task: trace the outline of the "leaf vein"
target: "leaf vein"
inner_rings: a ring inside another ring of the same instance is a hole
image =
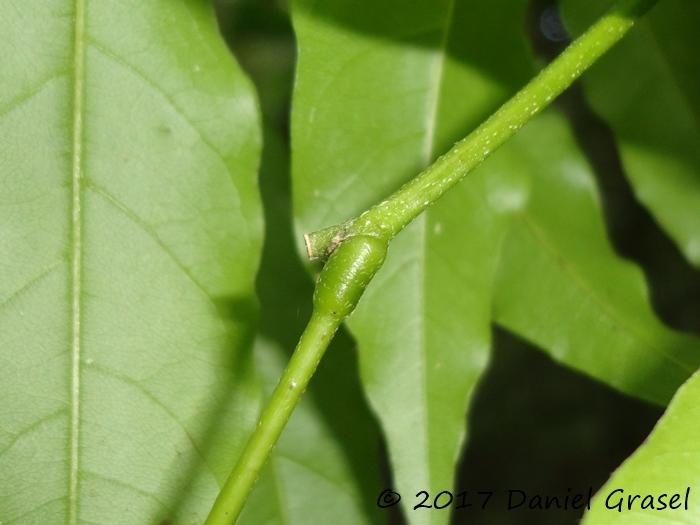
[[[231,171],[228,166],[225,156],[213,143],[170,95],[135,66],[105,45],[93,38],[90,38],[89,42],[91,46],[106,58],[128,71],[141,80],[155,92],[163,98],[168,104],[190,127],[195,132],[202,143],[206,145],[215,156],[223,165],[228,173]]]
[[[202,293],[213,306],[216,307],[213,299],[203,285],[199,282],[191,271],[176,255],[172,250],[158,235],[153,228],[134,211],[104,188],[96,184],[92,181],[86,182],[86,187],[102,197],[111,205],[133,223],[158,245],[161,249],[183,273]]]
[[[54,81],[64,76],[66,72],[57,72],[43,79],[34,86],[23,92],[8,102],[5,106],[0,108],[0,119],[17,109],[28,102],[43,91],[44,89]]]
[[[192,448],[199,457],[202,463],[210,474],[215,477],[206,460],[206,457],[197,445],[194,438],[184,424],[177,418],[175,413],[166,405],[144,387],[139,381],[102,366],[92,363],[86,363],[86,367],[120,382],[125,385],[135,389],[139,392],[152,403],[163,411],[183,432],[192,446]]]
[[[32,509],[19,515],[8,521],[4,521],[0,522],[0,524],[5,525],[9,525],[13,523],[16,523],[26,517],[29,516],[37,511],[42,509],[51,504],[61,500],[65,499],[65,496],[60,496],[62,497],[53,498],[36,506]]]
[[[564,272],[570,276],[575,286],[585,294],[599,309],[603,314],[619,328],[624,331],[634,339],[644,343],[651,350],[667,358],[670,363],[674,364],[687,373],[692,373],[696,371],[684,363],[656,346],[644,336],[632,328],[603,302],[590,287],[568,259],[564,258],[562,254],[550,243],[545,234],[524,211],[519,216],[535,240],[544,248],[545,252],[554,257],[562,260],[566,263],[561,266]]]
[[[28,280],[22,285],[9,293],[0,303],[0,312],[15,299],[19,296],[26,292],[42,280],[53,272],[56,268],[60,266],[63,261],[59,260],[54,262],[54,263],[43,269],[36,275]]]
[[[420,239],[419,260],[420,281],[419,285],[420,335],[421,378],[423,387],[424,434],[427,472],[427,489],[431,491],[432,483],[432,476],[430,447],[431,439],[430,404],[428,398],[429,387],[426,323],[427,271],[428,241],[428,224],[430,212],[426,211],[420,222]],[[435,79],[428,94],[423,151],[423,160],[425,167],[431,163],[435,154],[435,136],[438,123],[438,114],[442,84],[444,77],[444,67],[451,26],[453,22],[454,6],[455,0],[449,0],[441,39],[438,49],[436,49],[429,77]]]
[[[355,496],[352,492],[348,491],[347,486],[337,480],[332,478],[326,473],[320,469],[313,468],[310,465],[290,456],[278,452],[277,455],[278,459],[288,461],[321,478],[328,482],[337,488],[342,492],[354,498]]]
[[[13,435],[12,440],[6,444],[2,450],[0,450],[0,458],[8,451],[25,435],[30,433],[40,427],[42,424],[47,422],[66,412],[65,407],[40,418]]]
[[[78,504],[80,420],[80,378],[81,340],[82,232],[82,190],[81,183],[83,167],[83,143],[84,135],[83,122],[84,114],[85,52],[86,0],[75,0],[74,6],[75,12],[73,52],[72,134],[71,204],[70,208],[71,248],[71,341],[70,388],[71,412],[69,442],[69,461],[68,512],[66,517],[68,525],[78,525]]]
[[[116,485],[125,488],[154,501],[160,505],[164,511],[168,512],[172,509],[151,492],[137,487],[121,480],[107,476],[103,474],[88,470],[82,472],[86,475],[92,476],[96,478]]]

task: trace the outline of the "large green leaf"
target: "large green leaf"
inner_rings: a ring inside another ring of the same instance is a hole
[[[464,416],[470,393],[488,357],[492,311],[499,322],[537,343],[560,360],[635,395],[664,403],[700,362],[697,341],[671,332],[656,320],[649,306],[646,288],[638,270],[615,255],[605,234],[594,178],[560,117],[546,114],[534,122],[393,241],[385,267],[379,273],[348,324],[359,342],[362,379],[387,436],[397,487],[404,496],[425,489],[434,493],[452,487],[452,470],[464,432]],[[293,113],[293,173],[298,229],[309,232],[349,218],[387,195],[467,132],[526,80],[535,71],[524,34],[525,2],[369,2],[299,0],[293,10],[300,49]],[[448,518],[443,511],[411,512],[406,513],[412,523],[442,523]],[[501,241],[512,222],[513,228],[501,257]],[[493,306],[494,274],[498,266],[498,289]],[[597,336],[591,345],[586,329]]]
[[[697,373],[681,387],[671,402],[666,412],[644,444],[614,473],[608,482],[593,499],[590,510],[583,519],[583,525],[655,525],[661,523],[668,525],[684,525],[700,522],[700,496],[697,489],[700,484],[700,453],[698,446],[700,439],[700,374]],[[628,499],[637,495],[641,497],[632,500],[631,506]],[[673,499],[676,492],[680,496]]]
[[[700,4],[695,0],[663,0],[653,9],[630,35],[597,64],[584,78],[585,93],[593,108],[610,124],[617,138],[624,167],[637,196],[679,246],[689,261],[700,267],[700,144],[700,56],[692,51],[700,47]],[[610,0],[587,1],[562,0],[566,19],[577,33],[604,10]]]
[[[662,324],[652,311],[648,298],[649,293],[640,270],[631,263],[618,257],[607,239],[595,181],[586,162],[577,154],[575,145],[563,122],[549,114],[529,124],[517,140],[528,177],[529,197],[526,204],[515,214],[501,257],[494,306],[494,318],[498,323],[547,350],[555,359],[589,374],[627,393],[661,404],[667,403],[675,391],[700,365],[700,343],[697,338],[674,332]]]
[[[519,24],[526,2],[497,1],[480,7],[476,2],[429,1],[407,2],[387,1],[361,3],[339,0],[326,2],[299,1],[295,7],[295,24],[300,48],[292,134],[296,210],[301,230],[309,231],[343,220],[380,199],[433,160],[450,143],[475,125],[528,75],[528,66],[514,50],[526,49]],[[421,489],[436,492],[453,487],[453,470],[464,436],[464,415],[476,380],[486,365],[490,341],[490,301],[492,281],[505,214],[494,212],[484,195],[509,181],[513,159],[504,156],[491,162],[502,176],[484,177],[485,171],[460,187],[418,219],[392,243],[385,266],[368,289],[349,326],[359,342],[362,380],[387,437],[396,485],[406,500]],[[408,512],[411,523],[445,523],[449,516],[444,512]],[[499,26],[500,55],[492,50],[488,43],[492,26]],[[493,65],[492,73],[479,70]],[[459,95],[466,85],[468,96]]]
[[[261,242],[261,218],[256,179],[260,140],[253,91],[220,40],[212,13],[205,2],[36,0],[0,6],[1,61],[0,66],[0,243],[2,250],[0,269],[0,519],[4,523],[156,523],[167,518],[178,523],[201,523],[258,409],[258,393],[247,372],[255,303],[252,284]]]

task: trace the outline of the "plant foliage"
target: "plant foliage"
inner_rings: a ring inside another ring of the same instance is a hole
[[[219,1],[220,29],[210,4],[198,1],[33,0],[0,4],[0,330],[0,523],[202,524],[307,320],[315,270],[302,262],[301,235],[354,217],[424,169],[525,84],[542,65],[531,44],[532,1],[524,0],[292,0],[289,13],[284,2],[256,0]],[[651,302],[656,293],[637,262],[621,256],[610,238],[602,172],[569,116],[555,106],[539,115],[465,180],[408,226],[391,244],[386,261],[333,345],[274,451],[240,519],[241,525],[376,524],[397,520],[416,525],[449,523],[449,510],[412,510],[417,491],[459,490],[456,471],[470,431],[465,422],[494,350],[493,330],[502,328],[542,350],[557,362],[625,394],[669,409],[649,438],[602,488],[585,525],[656,523],[654,514],[603,512],[601,498],[616,485],[637,493],[678,491],[696,481],[697,400],[700,339],[662,322]],[[583,79],[585,101],[609,126],[634,195],[680,250],[679,263],[695,279],[700,257],[700,62],[697,55],[700,8],[695,0],[664,0]],[[561,0],[562,13],[573,35],[587,27],[611,2]],[[403,495],[400,515],[377,507],[377,495],[390,485]],[[226,47],[222,32],[256,83],[250,82]],[[672,516],[668,523],[687,523],[697,518],[696,513]]]

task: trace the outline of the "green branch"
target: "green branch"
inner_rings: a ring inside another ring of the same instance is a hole
[[[635,20],[655,4],[657,0],[621,0],[515,95],[475,130],[434,163],[388,198],[354,219],[304,236],[309,259],[324,259],[345,239],[357,234],[370,235],[389,240],[469,173],[567,88],[600,57],[625,35],[634,24]]]
[[[324,266],[314,292],[312,316],[291,358],[237,464],[229,476],[216,501],[205,525],[230,525],[237,518],[260,471],[306,387],[326,349],[340,324],[354,309],[368,283],[383,263],[386,253],[386,246],[373,237],[355,236],[333,252]]]
[[[242,454],[222,489],[206,521],[206,525],[229,525],[235,522],[240,513],[261,469],[311,378],[322,356],[342,321],[353,311],[366,287],[383,263],[389,241],[425,209],[436,201],[560,94],[601,56],[626,34],[637,18],[655,4],[656,0],[620,0],[616,5],[486,121],[428,168],[388,198],[360,215],[343,223],[305,236],[309,257],[327,259],[315,288],[312,315],[295,351]]]

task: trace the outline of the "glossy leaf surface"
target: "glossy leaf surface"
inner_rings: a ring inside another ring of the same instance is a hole
[[[0,519],[5,523],[102,523],[125,524],[162,522],[201,523],[258,411],[258,394],[250,380],[248,353],[256,308],[252,290],[261,241],[261,216],[256,180],[260,140],[253,91],[222,42],[211,9],[202,2],[100,2],[48,0],[0,5],[3,58],[0,67],[0,244],[2,248],[0,271]]]
[[[613,474],[608,482],[593,499],[591,510],[584,518],[583,525],[654,525],[661,523],[676,525],[695,523],[700,519],[700,495],[697,489],[700,479],[700,454],[698,448],[700,437],[700,374],[695,374],[675,395],[667,410],[645,443]]]
[[[513,215],[512,224],[501,255],[493,318],[500,324],[544,349],[557,360],[582,371],[625,392],[659,404],[667,403],[675,391],[700,365],[700,342],[697,338],[672,331],[658,320],[649,303],[649,292],[641,271],[631,263],[617,256],[607,238],[596,183],[588,165],[579,155],[563,121],[547,115],[529,124],[520,137],[523,165],[528,175],[528,202]]]
[[[473,45],[480,40],[491,38],[475,19],[508,20],[500,36],[510,43],[502,49],[524,49],[511,2],[496,2],[473,13],[476,3],[430,2],[372,2],[359,9],[351,2],[336,1],[323,3],[299,2],[295,10],[300,52],[292,134],[296,209],[301,230],[308,231],[343,220],[384,196],[433,160],[449,143],[479,122],[528,72],[516,56],[504,52],[496,75],[482,74],[476,65],[487,65],[492,58],[488,44]],[[464,436],[464,414],[475,382],[486,364],[490,340],[490,294],[498,246],[504,223],[501,213],[493,213],[484,195],[488,185],[499,186],[500,180],[475,176],[470,185],[462,185],[410,226],[392,243],[385,265],[369,287],[349,325],[358,339],[362,379],[387,436],[396,485],[402,494],[414,494],[420,490],[438,491],[452,487],[453,468]],[[409,512],[411,523],[445,523],[447,514]],[[510,159],[501,159],[501,173],[508,180]],[[469,96],[458,95],[465,85],[470,85]]]
[[[596,65],[584,78],[586,95],[594,109],[608,122],[616,136],[625,170],[638,198],[652,213],[692,264],[700,267],[700,56],[692,51],[700,46],[700,4],[693,0],[669,0],[658,3],[633,32]],[[586,2],[563,0],[564,17],[576,35],[611,3],[605,0]]]
[[[700,363],[697,340],[671,332],[656,319],[648,303],[647,288],[638,270],[617,256],[606,237],[595,179],[561,118],[551,113],[539,118],[397,237],[391,244],[387,261],[348,323],[359,343],[362,380],[387,437],[397,489],[404,495],[426,489],[434,493],[452,487],[453,469],[464,433],[464,417],[470,394],[487,360],[492,319],[535,342],[563,362],[632,394],[663,403]],[[300,232],[312,231],[347,219],[385,197],[480,122],[534,73],[525,36],[525,2],[491,2],[486,6],[476,2],[368,2],[364,5],[338,0],[320,3],[300,0],[293,11],[300,49],[292,128],[295,207]],[[407,511],[411,523],[445,523],[447,513]]]

